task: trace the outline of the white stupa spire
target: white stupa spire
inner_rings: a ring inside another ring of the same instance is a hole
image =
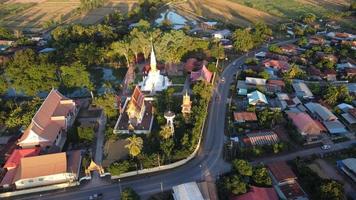
[[[153,45],[152,43],[152,48],[150,58],[150,68],[152,69],[149,69],[153,72],[156,72],[157,70],[157,63],[155,54]]]

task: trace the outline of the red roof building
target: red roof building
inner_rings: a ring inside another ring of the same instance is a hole
[[[290,67],[288,63],[288,62],[280,60],[274,60],[268,59],[264,61],[263,62],[263,66],[265,67],[272,68],[276,70],[284,72],[284,71],[288,71]]]
[[[250,191],[244,194],[237,196],[231,197],[230,200],[279,200],[278,196],[274,188],[265,188],[253,186],[251,186]]]
[[[10,157],[8,158],[3,168],[10,169],[17,168],[20,162],[21,158],[35,156],[39,155],[40,149],[41,148],[32,148],[28,149],[15,149],[12,153]]]
[[[210,83],[213,76],[213,73],[208,70],[205,65],[200,70],[195,72],[191,72],[190,78],[193,82],[200,81],[205,81],[209,83]]]
[[[275,162],[267,164],[267,166],[270,171],[279,185],[280,184],[286,182],[291,182],[298,178],[296,176],[294,173],[287,164],[287,163],[283,161],[278,161],[280,162]]]
[[[288,117],[290,118],[300,134],[305,137],[308,142],[320,140],[322,135],[326,130],[322,124],[317,120],[315,120],[308,115],[307,113],[303,112],[287,112]]]
[[[345,73],[347,77],[351,77],[356,76],[356,68],[346,68],[345,71]]]
[[[290,55],[294,55],[297,54],[297,49],[298,47],[296,45],[292,44],[286,44],[281,46],[280,45],[280,49],[285,53]]]
[[[285,84],[283,80],[268,80],[266,86],[267,91],[270,92],[280,92],[285,88]]]
[[[234,118],[235,122],[239,123],[248,122],[252,122],[257,121],[257,117],[255,113],[253,112],[234,112]]]
[[[271,145],[276,143],[279,142],[279,138],[277,134],[273,131],[267,130],[258,130],[260,131],[255,131],[247,132],[246,134],[246,138],[243,140],[246,145],[259,146],[267,145]]]
[[[55,146],[62,148],[65,142],[64,135],[69,126],[71,126],[74,121],[79,109],[75,101],[65,97],[56,89],[52,89],[44,101],[41,106],[32,119],[31,123],[18,141],[18,145],[24,148],[32,148],[36,146],[46,147],[50,147]]]

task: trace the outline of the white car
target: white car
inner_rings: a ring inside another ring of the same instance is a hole
[[[221,80],[222,83],[226,82],[225,81],[225,77],[222,77]]]
[[[328,150],[332,147],[330,145],[324,144],[326,145],[322,145],[321,148],[323,150]]]

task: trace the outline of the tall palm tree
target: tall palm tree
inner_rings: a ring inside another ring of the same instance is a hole
[[[125,145],[125,148],[128,148],[129,152],[132,157],[136,157],[141,151],[143,147],[143,141],[141,137],[136,137],[138,136],[134,135],[130,137],[125,140],[129,142],[129,144]]]
[[[159,133],[161,137],[165,139],[165,140],[170,138],[171,136],[172,138],[173,132],[174,131],[172,131],[170,126],[166,125],[165,125],[163,126],[162,126],[160,131]]]

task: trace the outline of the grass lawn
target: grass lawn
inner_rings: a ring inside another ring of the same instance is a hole
[[[172,81],[173,84],[184,84],[186,79],[186,76],[173,76],[171,77],[168,78]]]

